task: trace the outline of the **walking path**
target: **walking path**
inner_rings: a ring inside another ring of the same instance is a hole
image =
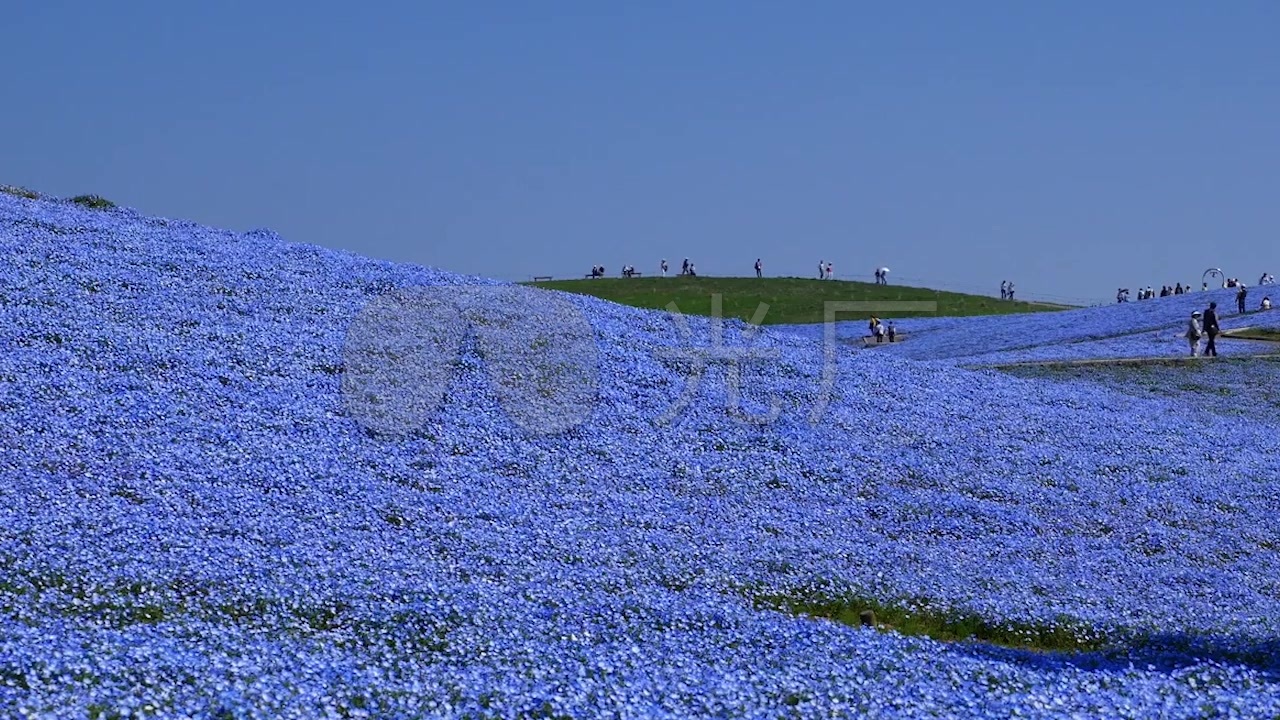
[[[970,369],[999,369],[1034,366],[1055,367],[1110,365],[1124,366],[1129,365],[1137,366],[1144,365],[1177,365],[1207,361],[1228,361],[1232,360],[1280,358],[1280,352],[1272,352],[1248,355],[1238,355],[1221,357],[1191,356],[1177,356],[1161,357],[1157,356],[1063,360],[1021,361],[1017,362],[964,366]]]

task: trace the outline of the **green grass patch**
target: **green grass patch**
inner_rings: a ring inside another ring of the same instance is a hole
[[[1230,330],[1222,333],[1222,337],[1238,339],[1253,340],[1273,342],[1280,342],[1280,330],[1261,328],[1244,328],[1236,330]]]
[[[921,636],[944,642],[979,642],[1015,649],[1051,652],[1086,652],[1104,649],[1109,645],[1104,638],[1069,618],[1062,617],[1057,624],[1050,626],[1010,623],[993,623],[973,613],[929,609],[925,603],[891,604],[869,598],[799,599],[780,596],[758,596],[752,599],[756,607],[772,609],[792,614],[831,620],[855,627],[862,625],[862,612],[870,610],[874,615],[877,629],[894,631],[907,636]]]
[[[939,291],[931,289],[859,282],[794,278],[741,278],[676,276],[665,278],[611,278],[534,282],[531,286],[592,296],[625,305],[653,309],[664,309],[673,302],[682,314],[712,315],[712,295],[722,296],[722,317],[751,320],[761,303],[769,305],[762,324],[788,324],[819,323],[824,321],[824,304],[829,301],[890,302],[937,302],[937,311],[884,311],[875,314],[885,318],[917,316],[966,316],[1022,313],[1063,310],[1069,306],[1001,300],[985,296]],[[859,320],[871,313],[841,314],[836,320]]]

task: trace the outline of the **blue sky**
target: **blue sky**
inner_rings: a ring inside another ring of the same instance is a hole
[[[6,71],[0,78],[0,180],[64,196],[91,191],[145,212],[237,229],[269,227],[294,240],[493,277],[579,276],[594,263],[652,271],[660,259],[692,258],[704,275],[746,275],[760,256],[769,274],[810,275],[819,258],[833,261],[837,275],[868,278],[881,263],[892,268],[891,280],[987,292],[1011,278],[1026,296],[1108,299],[1118,287],[1193,281],[1213,265],[1252,284],[1263,271],[1280,272],[1280,2],[808,3],[426,3],[73,3],[54,0],[6,7],[0,37]]]

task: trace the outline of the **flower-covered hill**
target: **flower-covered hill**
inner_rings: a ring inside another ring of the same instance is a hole
[[[1276,678],[1280,508],[1271,489],[1280,455],[1270,423],[1190,411],[1175,401],[861,351],[782,331],[751,336],[745,324],[686,319],[287,243],[267,232],[235,233],[138,215],[0,195],[0,247],[9,261],[0,277],[0,610],[0,704],[19,716],[395,717],[796,716],[1187,716],[1280,713]],[[967,616],[1035,638],[1057,633],[1103,651],[1079,656],[936,642],[788,615],[780,606],[846,602]],[[1123,308],[1112,311],[1117,335],[1158,325]],[[1005,336],[1038,345],[1031,325]]]

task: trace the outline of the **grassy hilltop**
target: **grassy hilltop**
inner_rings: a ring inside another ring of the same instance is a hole
[[[630,306],[661,309],[674,301],[682,314],[711,315],[711,295],[721,294],[723,317],[750,320],[761,302],[769,305],[763,324],[817,323],[824,321],[824,302],[829,301],[934,301],[938,303],[937,313],[898,311],[877,313],[884,318],[917,315],[965,316],[1007,314],[1062,310],[1068,306],[1018,301],[1008,302],[985,296],[939,291],[933,289],[848,281],[789,278],[694,277],[677,276],[665,278],[612,278],[546,281],[531,284],[538,287],[589,295]]]

